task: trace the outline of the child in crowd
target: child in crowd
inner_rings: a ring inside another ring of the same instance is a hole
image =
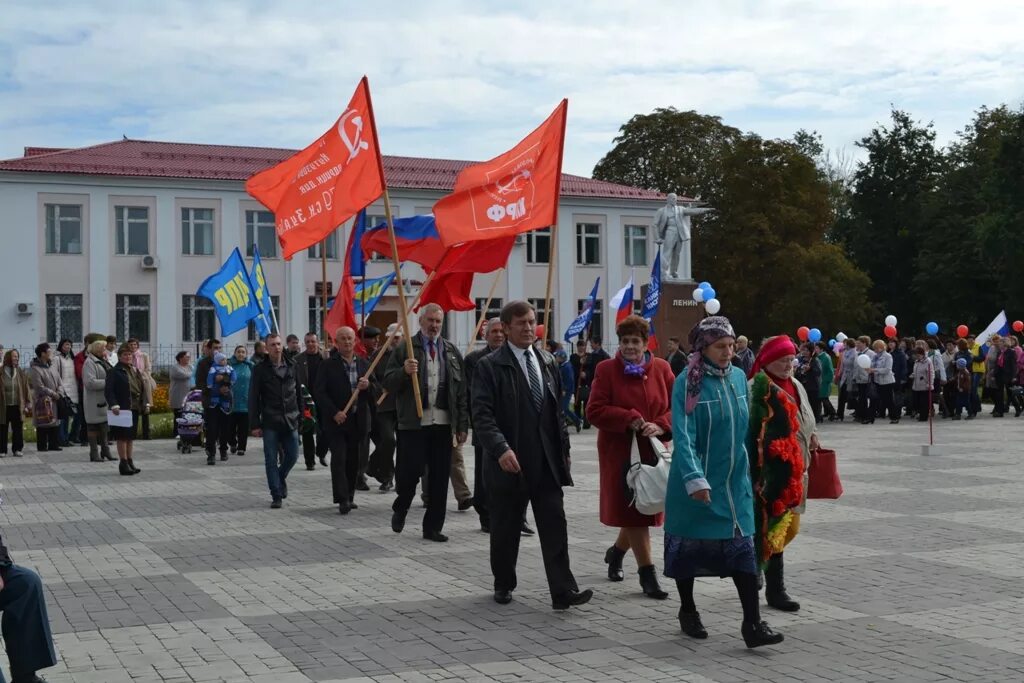
[[[226,414],[230,414],[232,410],[232,385],[234,381],[234,369],[229,365],[225,354],[218,352],[214,354],[214,362],[207,376],[207,385],[210,390],[210,409],[219,409]]]
[[[956,409],[955,414],[953,419],[960,420],[965,409],[967,412],[967,420],[974,419],[976,415],[975,408],[971,401],[972,385],[972,379],[966,358],[958,358],[955,362],[955,384],[956,398],[955,403]]]
[[[912,387],[916,412],[918,421],[927,421],[931,412],[930,394],[933,389],[933,385],[935,374],[934,366],[932,360],[928,358],[926,347],[916,346],[913,353],[914,363],[912,377]]]

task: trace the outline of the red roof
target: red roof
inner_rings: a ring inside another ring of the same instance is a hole
[[[161,142],[126,139],[88,147],[66,149],[38,147],[26,147],[24,157],[0,161],[0,171],[141,177],[192,178],[199,179],[244,181],[257,172],[276,164],[294,154],[295,150],[270,148]],[[384,156],[384,163],[389,185],[396,188],[419,189],[451,192],[459,171],[474,162],[410,157]],[[562,194],[566,196],[650,200],[664,199],[663,193],[563,173],[562,180]]]

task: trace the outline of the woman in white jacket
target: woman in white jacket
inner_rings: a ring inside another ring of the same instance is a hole
[[[891,355],[886,349],[886,343],[882,340],[875,340],[872,346],[875,355],[868,370],[873,385],[872,398],[865,423],[874,423],[875,417],[884,418],[888,410],[891,425],[899,422],[899,415],[894,403],[895,377],[893,371],[893,359]]]
[[[83,366],[83,390],[84,412],[86,423],[91,462],[98,462],[102,460],[114,460],[110,452],[108,442],[107,405],[105,397],[106,373],[112,369],[106,360],[106,340],[98,340],[89,345],[85,362]]]
[[[70,401],[70,412],[65,414],[61,419],[59,436],[61,447],[73,446],[71,437],[80,434],[77,406],[80,399],[77,380],[75,372],[75,364],[71,340],[66,338],[58,343],[55,364],[59,376],[66,396]],[[73,417],[74,419],[69,430],[69,423]]]

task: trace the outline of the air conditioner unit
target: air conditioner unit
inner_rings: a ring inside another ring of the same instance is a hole
[[[157,257],[152,255],[147,255],[142,257],[141,261],[141,265],[142,269],[147,270],[153,270],[157,269],[159,265],[159,261]]]
[[[525,233],[520,233],[515,236],[514,245],[522,245],[526,243],[526,237]]]
[[[34,303],[29,302],[16,303],[16,310],[18,315],[23,316],[32,315],[34,311]]]

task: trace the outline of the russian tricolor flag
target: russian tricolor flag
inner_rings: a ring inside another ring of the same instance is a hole
[[[626,285],[613,296],[610,302],[611,306],[616,310],[616,325],[625,318],[633,313],[633,304],[634,300],[633,289],[633,280],[632,275]]]

